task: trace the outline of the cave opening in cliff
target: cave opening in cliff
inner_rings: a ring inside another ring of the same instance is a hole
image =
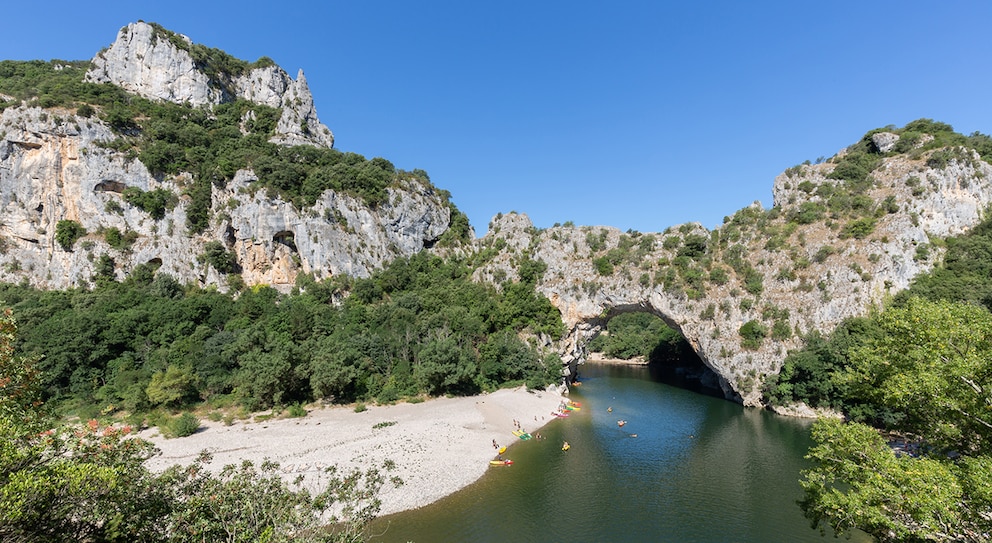
[[[615,308],[596,324],[598,331],[588,343],[589,361],[607,361],[646,365],[652,380],[704,394],[722,398],[725,396],[720,386],[717,374],[707,367],[681,332],[657,315],[644,311],[632,311]]]

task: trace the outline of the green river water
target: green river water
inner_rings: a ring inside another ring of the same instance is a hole
[[[790,543],[838,541],[811,528],[795,501],[801,497],[798,479],[810,441],[807,421],[783,417],[660,383],[646,367],[587,364],[580,367],[581,386],[572,388],[571,398],[583,407],[568,418],[553,420],[539,431],[546,439],[516,442],[505,455],[514,461],[513,466],[492,468],[472,486],[426,507],[381,518],[376,522],[374,542],[618,542],[719,542]],[[868,542],[863,533],[849,541]],[[566,439],[572,447],[566,452],[560,448]],[[619,418],[628,421],[623,428],[617,426]]]

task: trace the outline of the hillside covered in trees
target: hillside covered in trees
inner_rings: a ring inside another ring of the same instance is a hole
[[[561,318],[547,300],[534,292],[533,282],[507,283],[502,290],[470,281],[466,265],[423,254],[398,260],[371,278],[301,285],[304,290],[285,295],[266,287],[248,289],[237,296],[180,285],[166,275],[138,274],[121,283],[103,280],[96,288],[49,292],[13,285],[0,285],[0,298],[15,311],[21,330],[16,348],[27,356],[38,356],[45,396],[85,417],[116,412],[147,413],[156,409],[176,410],[206,401],[217,406],[239,404],[250,411],[320,400],[341,403],[360,401],[390,402],[419,395],[471,394],[509,384],[525,384],[537,388],[559,381],[561,362],[555,353],[542,351],[521,338],[560,334]]]

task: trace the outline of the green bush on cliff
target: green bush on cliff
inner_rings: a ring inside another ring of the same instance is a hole
[[[56,233],[55,238],[58,244],[66,251],[70,251],[77,240],[86,234],[86,229],[78,222],[71,220],[59,220],[56,226]]]
[[[741,344],[743,348],[752,350],[760,348],[768,334],[768,329],[760,321],[754,320],[750,320],[742,325],[738,331],[742,340]]]

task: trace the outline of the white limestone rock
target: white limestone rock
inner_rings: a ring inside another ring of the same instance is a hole
[[[155,180],[141,162],[97,144],[116,138],[110,129],[96,118],[82,118],[67,110],[45,110],[23,106],[6,108],[0,115],[0,259],[0,282],[27,282],[40,288],[63,289],[90,283],[100,254],[114,258],[117,278],[123,278],[141,264],[152,263],[181,282],[226,289],[228,279],[199,259],[207,242],[220,240],[234,253],[246,284],[267,284],[288,292],[300,273],[313,274],[318,280],[337,274],[365,277],[395,258],[414,254],[434,244],[450,225],[450,208],[436,191],[412,179],[387,189],[388,199],[373,210],[353,197],[326,191],[313,208],[302,211],[289,203],[248,187],[256,178],[250,170],[239,171],[226,188],[213,188],[211,215],[216,218],[210,231],[192,237],[186,230],[186,201],[182,200],[159,221],[121,199],[121,192],[130,186],[149,191],[161,188],[181,195],[184,177]],[[88,233],[67,252],[54,240],[60,220],[77,221]],[[110,228],[137,233],[137,241],[125,251],[110,247],[102,232]]]
[[[880,132],[872,135],[872,141],[876,148],[882,153],[887,153],[893,149],[900,138],[898,135],[890,132]]]
[[[193,106],[214,105],[230,100],[230,96],[225,96],[224,90],[212,84],[209,77],[197,67],[194,60],[187,51],[179,48],[151,25],[142,22],[132,23],[121,29],[115,42],[92,58],[93,68],[85,75],[88,81],[96,83],[113,83],[132,93],[151,99],[179,103],[188,103]],[[193,43],[188,37],[176,34],[177,38],[188,44]]]
[[[333,133],[318,119],[311,92],[301,69],[295,82],[282,68],[274,65],[253,69],[242,75],[233,74],[229,79],[225,74],[218,75],[223,79],[212,79],[194,59],[187,50],[192,41],[182,34],[171,34],[144,22],[132,23],[121,29],[115,42],[92,58],[93,67],[86,73],[86,80],[97,83],[113,83],[132,93],[151,99],[198,106],[215,105],[241,99],[283,110],[272,141],[286,145],[308,145],[332,147],[334,142]],[[179,47],[173,40],[186,44]]]

